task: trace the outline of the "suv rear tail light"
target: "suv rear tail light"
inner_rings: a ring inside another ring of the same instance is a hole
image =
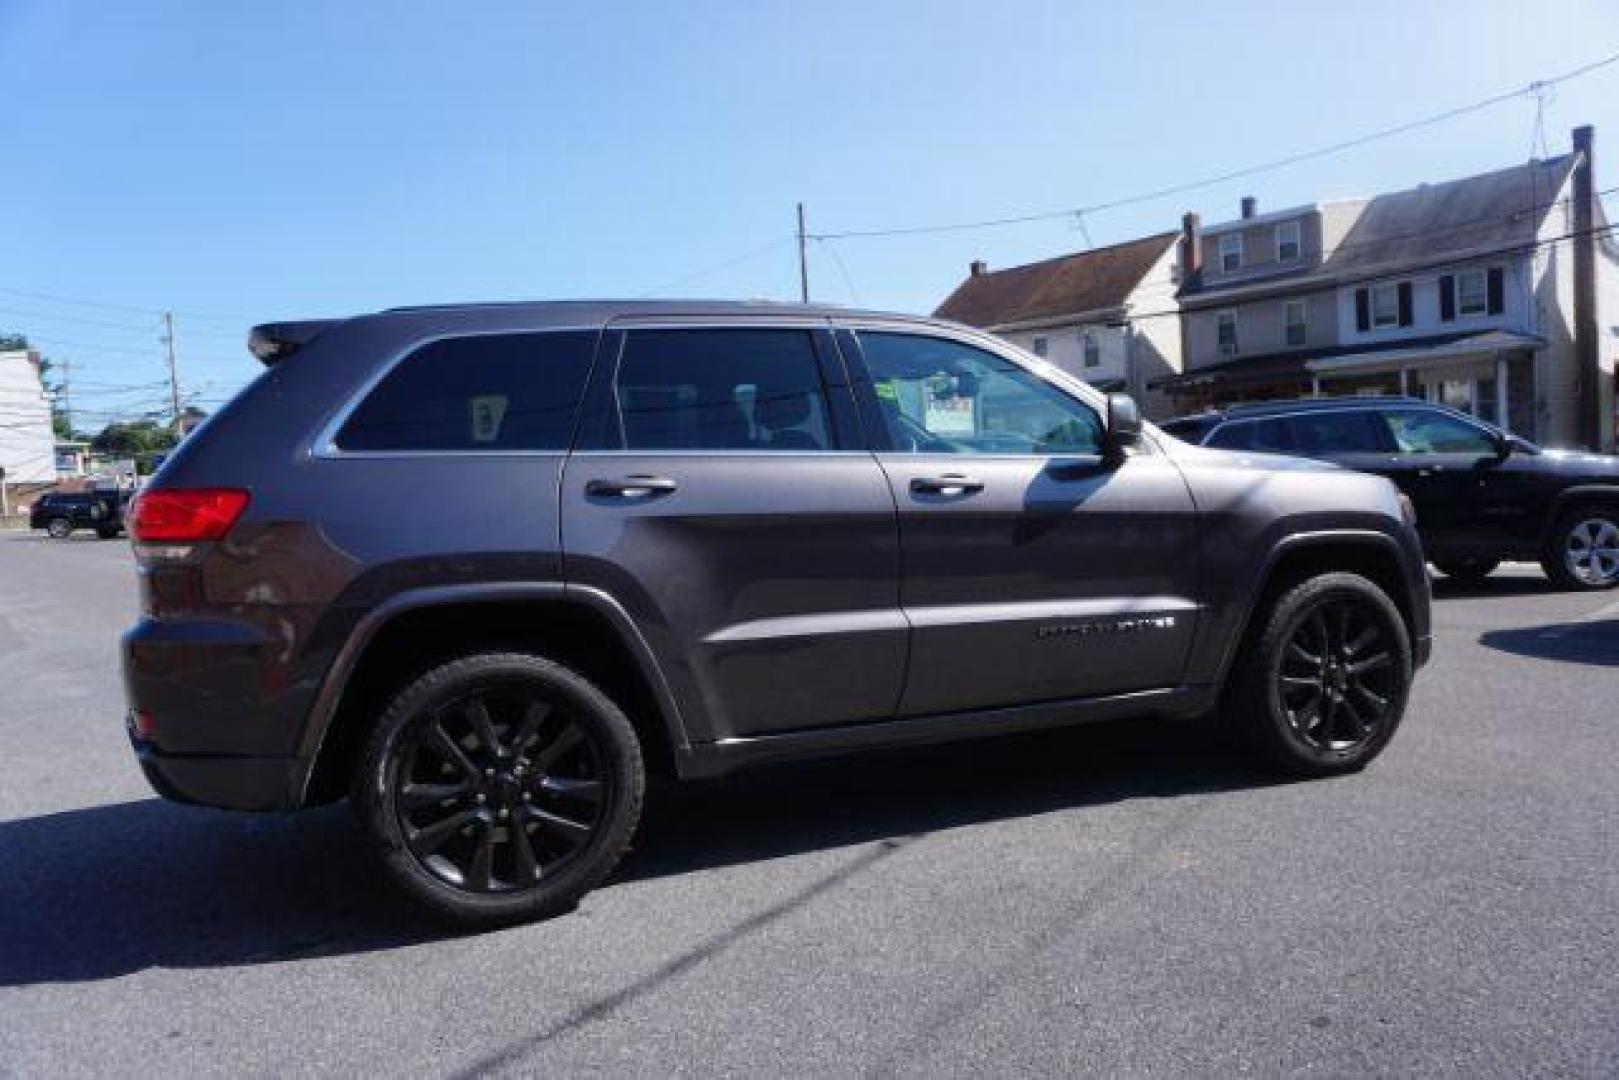
[[[249,503],[249,492],[239,489],[206,488],[202,489],[162,489],[143,492],[137,498],[129,520],[129,531],[135,541],[187,543],[218,540],[225,535],[238,519]]]

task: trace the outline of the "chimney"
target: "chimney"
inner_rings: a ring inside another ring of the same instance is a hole
[[[1611,451],[1614,446],[1613,406],[1614,381],[1601,370],[1595,273],[1596,261],[1594,161],[1593,157],[1594,127],[1587,125],[1573,129],[1572,142],[1577,159],[1572,178],[1574,329],[1574,348],[1579,384],[1576,432],[1579,444],[1590,451]]]
[[[987,263],[983,260],[973,260],[970,264],[969,268],[971,277],[976,277],[981,276],[987,272]]]
[[[1179,242],[1182,285],[1194,285],[1202,269],[1201,226],[1200,215],[1195,212],[1188,212],[1183,215],[1182,224],[1182,235]]]
[[[1257,208],[1257,202],[1255,197],[1251,196],[1246,196],[1241,199],[1240,207],[1241,211],[1241,217],[1244,219],[1250,219],[1256,216]]]

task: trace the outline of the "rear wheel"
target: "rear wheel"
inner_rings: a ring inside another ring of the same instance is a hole
[[[625,851],[640,814],[645,783],[640,747],[630,722],[607,696],[577,673],[536,655],[486,652],[464,657],[430,670],[399,694],[384,713],[365,749],[352,794],[361,819],[394,879],[413,897],[440,914],[469,927],[493,926],[560,913],[607,876]]]
[[[1619,506],[1605,504],[1573,508],[1561,515],[1553,528],[1543,560],[1543,568],[1552,581],[1563,588],[1583,590],[1602,590],[1619,586]]]
[[[64,540],[70,537],[73,527],[69,519],[61,517],[57,517],[49,520],[46,527],[47,534],[53,539]]]
[[[1445,577],[1461,582],[1476,582],[1481,581],[1500,565],[1500,560],[1480,558],[1465,558],[1456,560],[1437,561],[1433,564]]]
[[[1285,773],[1305,777],[1330,775],[1359,769],[1378,755],[1387,744],[1402,718],[1413,670],[1409,636],[1396,606],[1376,584],[1357,575],[1331,572],[1291,587],[1258,617],[1263,621],[1239,667],[1227,705],[1233,722],[1260,756]]]
[[[103,540],[108,540],[117,538],[121,529],[115,526],[111,527],[97,527],[97,536]]]

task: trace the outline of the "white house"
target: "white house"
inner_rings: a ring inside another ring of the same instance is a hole
[[[53,482],[56,478],[55,444],[50,405],[42,381],[38,354],[29,350],[0,351],[0,468],[4,468],[4,482],[7,486]]]
[[[1102,390],[1129,390],[1150,409],[1149,382],[1180,371],[1181,339],[1174,313],[1178,274],[1175,232],[1171,232],[993,272],[981,261],[972,262],[969,275],[936,310],[935,315],[985,329],[1051,362]]]

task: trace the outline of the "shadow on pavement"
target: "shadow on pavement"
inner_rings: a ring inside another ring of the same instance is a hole
[[[1439,577],[1432,578],[1432,593],[1435,600],[1552,594],[1562,591],[1548,579],[1538,574],[1531,576],[1510,576],[1499,574],[1487,577],[1480,581],[1468,582]]]
[[[155,967],[239,966],[385,949],[446,936],[446,931],[393,893],[343,805],[292,815],[242,815],[178,806],[156,798],[0,822],[0,986],[107,979]],[[1167,797],[1267,785],[1270,779],[1223,746],[1210,725],[1135,722],[765,768],[723,780],[658,787],[649,800],[641,834],[614,881],[633,881],[1137,797]]]
[[[1480,643],[1486,647],[1516,655],[1579,664],[1619,667],[1619,619],[1602,619],[1578,622],[1488,631],[1480,636]]]

